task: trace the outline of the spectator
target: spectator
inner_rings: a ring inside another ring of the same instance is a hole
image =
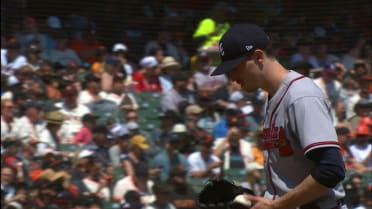
[[[10,139],[14,137],[16,133],[15,134],[14,125],[15,121],[14,120],[14,114],[15,106],[12,100],[10,99],[2,99],[1,102],[1,142],[4,140]]]
[[[341,72],[339,68],[338,68],[334,65],[329,65],[331,66],[326,66],[323,70],[322,75],[321,77],[314,80],[315,84],[320,88],[328,100],[333,104],[335,104],[335,103],[337,99],[338,101],[341,88],[341,83],[338,81],[336,79],[339,73]]]
[[[176,209],[176,207],[170,202],[171,200],[172,189],[171,188],[167,183],[157,182],[156,182],[153,187],[153,191],[156,199],[153,203],[147,206],[143,207],[143,209]]]
[[[105,69],[101,77],[101,88],[103,91],[110,92],[112,88],[114,78],[116,77],[120,77],[124,79],[125,79],[126,75],[127,74],[122,74],[125,72],[123,71],[122,71],[120,63],[117,57],[113,56],[108,56],[106,59],[104,67]]]
[[[293,70],[305,76],[309,77],[313,77],[312,72],[313,66],[309,63],[304,61],[300,61],[295,63],[294,62],[292,69]]]
[[[311,64],[313,68],[319,68],[320,66],[318,62],[317,63],[317,58],[313,55],[311,49],[312,43],[304,39],[301,39],[297,41],[297,52],[291,56],[290,60],[291,66],[295,66],[293,65],[298,62],[303,61],[307,62]]]
[[[48,58],[54,63],[57,63],[64,67],[66,67],[72,64],[76,65],[77,66],[82,66],[82,62],[76,53],[72,49],[68,47],[68,40],[66,36],[62,33],[61,32],[57,38],[56,36],[56,47],[50,51]]]
[[[124,167],[125,173],[129,176],[133,176],[137,175],[135,172],[134,167],[138,164],[144,163],[146,162],[146,158],[145,151],[149,149],[149,144],[147,143],[145,138],[141,135],[135,135],[130,139],[130,143],[128,147],[128,153],[121,158],[122,163]]]
[[[25,56],[22,55],[20,50],[21,48],[20,43],[14,38],[10,38],[12,39],[9,39],[6,45],[6,49],[1,49],[1,63],[2,69],[1,71],[3,75],[11,76],[15,74],[13,73],[18,70],[22,67],[27,64],[27,60]]]
[[[192,189],[192,188],[188,183],[186,177],[186,170],[180,167],[174,167],[170,172],[169,180],[167,181],[171,187],[173,192],[172,193],[172,204],[178,209],[188,209],[197,208],[196,195]]]
[[[127,92],[125,92],[125,88],[123,78],[119,77],[114,77],[113,81],[113,85],[111,91],[105,98],[107,100],[113,101],[120,109],[128,111],[130,110],[134,110],[138,109],[138,105],[135,98],[134,97],[131,93]]]
[[[84,105],[97,101],[106,97],[104,92],[101,92],[99,86],[101,79],[95,76],[95,75],[90,74],[85,77],[85,81],[83,86],[84,88],[85,89],[79,92],[78,101],[77,99],[78,104],[82,104]]]
[[[214,140],[211,135],[206,134],[201,140],[200,138],[200,146],[199,151],[193,153],[189,155],[187,159],[190,167],[189,171],[188,169],[189,174],[192,178],[196,178],[205,177],[214,179],[215,178],[219,178],[221,173],[220,168],[222,162],[221,161],[217,156],[213,155],[213,150]]]
[[[90,110],[85,106],[77,103],[78,91],[71,81],[61,81],[59,88],[61,91],[63,98],[63,103],[57,103],[56,106],[60,108],[60,112],[66,116],[64,120],[60,131],[61,139],[61,144],[72,143],[75,135],[81,128],[83,124],[81,123],[81,119],[85,114],[90,113]]]
[[[358,84],[355,80],[351,78],[347,78],[342,82],[342,86],[340,90],[340,100],[343,101],[346,107],[346,117],[349,118],[354,114],[354,110],[353,110],[355,105],[358,101],[360,98],[359,92],[360,90]]]
[[[86,113],[81,119],[83,126],[77,133],[74,137],[73,143],[76,144],[83,144],[85,145],[91,143],[92,139],[93,141],[93,136],[92,131],[93,129],[96,125],[96,121],[98,117],[90,113]]]
[[[20,140],[25,144],[34,139],[38,139],[41,133],[45,130],[45,125],[40,122],[41,118],[41,109],[40,105],[35,102],[28,102],[27,106],[26,107],[26,112],[24,116],[17,120],[14,126],[14,129],[17,130],[15,134],[15,138]]]
[[[156,91],[160,92],[162,91],[160,82],[159,77],[158,66],[158,62],[155,57],[151,56],[147,56],[143,58],[142,58],[140,62],[141,69],[133,74],[133,81],[136,82],[135,91],[139,92],[152,91]]]
[[[161,107],[164,112],[168,110],[178,112],[178,107],[181,102],[186,101],[190,104],[191,104],[195,103],[195,99],[193,94],[187,88],[187,78],[185,74],[183,73],[177,73],[172,76],[173,89],[163,93],[161,97]]]
[[[369,117],[369,113],[371,109],[371,103],[366,99],[362,98],[355,104],[354,109],[354,115],[353,115],[347,119],[349,122],[351,126],[351,132],[354,133],[356,129],[357,125],[358,127],[360,123],[360,119],[363,117]]]
[[[249,125],[249,132],[253,134],[260,130],[260,128],[263,122],[264,116],[264,101],[261,101],[263,100],[257,98],[253,98],[251,102],[252,102],[253,110],[250,114],[245,117]]]
[[[156,145],[160,147],[161,148],[163,148],[165,143],[164,139],[169,135],[172,133],[172,128],[173,130],[174,125],[180,122],[180,117],[176,112],[171,110],[167,110],[159,115],[160,122],[160,126],[159,130],[155,130],[155,132],[154,134],[156,139],[155,140]]]
[[[100,159],[100,157],[96,157],[98,158],[95,158],[95,161],[92,166],[87,168],[87,174],[82,180],[82,181],[86,187],[89,192],[95,194],[101,199],[108,201],[110,198],[110,191],[108,186],[108,182],[101,169],[102,169],[102,165],[101,160],[105,161],[105,159]]]
[[[16,181],[16,177],[15,179],[17,173],[16,169],[15,169],[9,165],[2,164],[1,169],[1,191],[4,195],[4,199],[6,204],[12,202],[12,201],[16,201],[20,199],[25,198],[21,196],[16,196],[16,189],[15,185]]]
[[[44,53],[48,52],[47,51],[47,40],[44,34],[41,34],[39,31],[38,24],[35,18],[31,17],[25,17],[23,20],[23,29],[21,33],[16,37],[19,39],[21,46],[22,52],[25,52],[31,42],[36,42],[34,41],[40,42],[41,51]]]
[[[230,105],[225,109],[224,114],[220,121],[213,127],[213,137],[216,139],[224,138],[227,136],[228,130],[227,123],[230,118],[237,117],[240,113],[240,111],[234,106]]]
[[[130,136],[129,131],[126,126],[122,125],[119,125],[114,131],[114,136],[115,144],[109,148],[109,154],[111,163],[113,167],[120,167],[122,164],[121,159],[125,159],[128,154],[129,150],[130,142],[131,137]]]
[[[101,77],[104,72],[105,68],[105,61],[107,57],[107,52],[105,47],[104,46],[100,46],[95,49],[94,48],[95,57],[95,61],[91,63],[90,68],[92,73],[98,77]]]
[[[243,116],[247,116],[253,112],[253,107],[250,101],[248,101],[242,91],[234,91],[236,92],[232,92],[229,99],[232,104],[236,106],[236,107],[240,112],[242,115]]]
[[[158,154],[153,158],[151,163],[152,167],[152,168],[156,168],[161,169],[161,171],[158,177],[160,181],[166,181],[168,180],[170,175],[170,171],[174,168],[178,168],[183,170],[186,171],[188,170],[188,165],[187,160],[183,155],[179,153],[180,145],[180,140],[178,136],[174,134],[168,136],[165,140],[166,141],[165,145],[165,149]]]
[[[350,145],[350,152],[357,162],[367,165],[370,168],[372,165],[371,159],[372,145],[370,141],[370,139],[371,135],[368,126],[362,125],[361,125],[356,128],[355,133],[355,140],[354,144]]]
[[[122,70],[123,68],[125,72],[123,73],[127,75],[127,81],[131,81],[132,76],[135,71],[137,70],[135,65],[131,62],[128,59],[128,49],[126,45],[122,43],[117,43],[113,45],[112,51],[114,54],[118,59],[122,66]]]
[[[340,61],[340,59],[336,56],[328,52],[328,46],[327,42],[330,42],[326,39],[328,38],[317,38],[315,41],[315,48],[314,53],[316,61],[317,62],[319,66],[325,66],[330,65],[336,62]]]
[[[224,109],[228,106],[229,102],[230,94],[233,92],[242,90],[241,89],[241,87],[237,82],[233,81],[228,81],[227,85],[223,85],[219,88],[213,93],[214,101],[218,110]]]
[[[42,63],[41,50],[38,45],[34,44],[30,44],[28,47],[26,55],[27,60],[28,64],[34,72],[39,70],[40,67]]]
[[[171,42],[171,38],[169,32],[166,30],[159,30],[157,33],[156,40],[151,40],[146,43],[145,48],[145,55],[148,56],[153,56],[153,54],[151,54],[151,52],[158,48],[161,48],[164,52],[165,56],[171,56],[175,58],[176,60],[180,60],[180,56],[176,46]]]
[[[54,110],[45,113],[44,119],[46,123],[46,129],[42,132],[41,132],[39,137],[38,140],[43,143],[41,143],[37,145],[38,153],[42,154],[47,150],[45,149],[50,148],[54,150],[59,150],[60,142],[61,141],[60,137],[58,133],[60,129],[63,122],[65,116],[60,112],[56,110]]]
[[[99,125],[94,127],[92,131],[93,133],[93,139],[90,143],[83,146],[82,150],[86,150],[85,149],[94,151],[96,156],[104,163],[104,166],[107,166],[109,163],[108,145],[108,140],[107,135],[108,137],[108,131],[106,127],[107,126]]]
[[[341,101],[336,101],[333,108],[334,108],[333,116],[334,118],[334,126],[337,127],[342,126],[347,127],[350,129],[351,129],[351,125],[350,124],[347,120],[346,114],[346,110],[345,103]]]
[[[159,79],[160,79],[161,84],[163,92],[166,92],[172,89],[173,88],[172,79],[171,79],[174,74],[181,69],[181,65],[172,57],[170,56],[166,56],[168,57],[165,57],[160,65],[161,75]]]
[[[217,156],[222,156],[223,162],[224,162],[223,169],[236,168],[241,169],[245,169],[249,171],[263,169],[263,153],[253,144],[242,139],[241,131],[237,127],[235,124],[233,124],[236,119],[232,118],[230,124],[228,125],[229,129],[228,135],[223,139],[217,142],[213,153]]]
[[[202,51],[198,53],[196,63],[196,71],[193,76],[195,80],[196,85],[199,92],[204,92],[211,93],[215,91],[222,86],[227,84],[227,79],[225,75],[213,76],[213,77],[208,75],[215,69],[212,65],[212,59],[210,55],[209,55],[207,51]]]
[[[346,170],[354,170],[358,172],[363,172],[366,170],[366,166],[365,166],[361,163],[356,161],[352,154],[350,150],[350,145],[351,141],[350,137],[351,133],[349,129],[346,127],[337,127],[336,130],[337,135],[339,144],[340,144],[340,151],[344,161]]]
[[[155,198],[152,191],[152,188],[154,184],[152,180],[149,179],[148,172],[148,167],[143,164],[139,164],[134,167],[134,173],[135,171],[136,175],[132,176],[129,175],[119,180],[115,185],[113,191],[113,199],[118,202],[123,203],[125,203],[124,196],[130,191],[135,191],[141,194],[141,203],[145,205],[149,205],[155,201]]]

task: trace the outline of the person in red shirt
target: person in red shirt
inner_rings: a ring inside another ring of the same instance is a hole
[[[135,91],[139,92],[152,91],[156,91],[161,92],[162,90],[159,78],[159,75],[160,71],[158,67],[158,63],[155,57],[151,56],[147,56],[141,59],[140,63],[141,69],[135,73],[133,75],[132,79],[135,83]]]
[[[83,126],[80,130],[75,136],[74,139],[74,143],[77,144],[88,144],[92,141],[93,137],[92,130],[94,127],[95,126],[97,117],[90,113],[87,114],[82,117],[82,120]]]

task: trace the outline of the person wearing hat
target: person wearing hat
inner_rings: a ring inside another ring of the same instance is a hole
[[[83,127],[80,129],[74,137],[73,143],[76,144],[89,144],[93,139],[93,135],[92,131],[93,129],[96,125],[96,121],[98,117],[92,114],[92,113],[88,113],[84,115],[81,120],[82,120]]]
[[[27,52],[27,57],[28,65],[33,69],[31,70],[35,71],[39,70],[40,67],[42,62],[41,51],[39,44],[35,43],[31,43],[28,47]]]
[[[125,173],[130,176],[136,175],[136,174],[133,168],[138,164],[141,163],[146,163],[147,158],[149,153],[151,153],[151,150],[154,150],[154,145],[150,146],[147,139],[142,135],[138,134],[134,134],[136,135],[132,135],[129,141],[128,149],[127,153],[124,154],[120,156],[120,158],[121,162],[124,167]],[[161,171],[158,169],[151,169],[150,168],[149,173],[152,177]]]
[[[136,71],[136,67],[134,63],[130,62],[130,60],[128,60],[128,48],[125,44],[121,43],[115,43],[112,48],[112,52],[114,53],[114,56],[116,56],[121,64],[126,75],[127,75],[127,79],[131,80],[131,78],[132,74]]]
[[[46,123],[46,129],[42,132],[40,134],[39,139],[38,137],[37,152],[39,154],[43,153],[45,149],[50,148],[54,150],[59,150],[60,140],[58,133],[61,127],[64,120],[64,114],[58,111],[59,110],[54,110],[52,111],[45,112],[44,119]]]
[[[220,167],[222,162],[217,156],[213,155],[213,152],[214,140],[212,136],[208,134],[205,134],[200,140],[199,151],[196,151],[190,154],[187,159],[190,166],[189,173],[189,175],[193,178],[199,178],[204,177],[213,178],[217,178],[221,175],[221,171]]]
[[[181,66],[179,62],[174,58],[170,56],[165,56],[160,65],[161,74],[159,79],[164,93],[172,89],[173,87],[172,81],[171,79],[172,75],[181,69]]]
[[[161,83],[160,85],[159,75],[158,62],[154,56],[145,56],[140,60],[140,64],[141,68],[136,72],[133,74],[132,78],[135,83],[135,91],[140,92],[149,91],[153,91],[162,92]]]
[[[152,159],[151,163],[151,167],[156,169],[157,168],[161,170],[157,177],[160,181],[167,181],[169,178],[171,169],[174,168],[180,168],[184,170],[188,170],[189,168],[189,164],[188,166],[187,160],[184,155],[179,152],[180,149],[182,145],[182,143],[180,143],[180,137],[176,134],[171,134],[167,136],[165,136],[165,143],[164,150],[159,153]]]
[[[191,104],[195,104],[195,98],[193,94],[190,90],[187,89],[188,82],[188,78],[186,74],[184,72],[180,72],[172,75],[171,79],[172,79],[173,88],[169,91],[165,92],[161,95],[161,107],[164,112],[168,110],[171,110],[179,113],[178,106],[181,102],[185,102],[185,101]]]
[[[125,125],[120,125],[118,124],[117,126],[112,129],[111,128],[111,133],[113,133],[113,137],[116,143],[109,148],[109,153],[110,159],[112,166],[117,167],[121,166],[121,158],[126,155],[128,154],[131,137],[131,136],[128,129]]]
[[[267,107],[263,127],[262,147],[265,159],[265,169],[270,175],[266,175],[267,183],[264,197],[245,195],[246,199],[255,202],[253,209],[286,208],[303,207],[328,209],[336,207],[345,207],[343,187],[341,183],[345,175],[344,165],[337,141],[337,136],[332,121],[329,100],[312,80],[296,72],[288,70],[276,59],[271,46],[270,39],[263,29],[254,24],[242,23],[234,25],[224,34],[219,43],[219,51],[222,63],[212,72],[211,76],[226,74],[230,80],[238,82],[244,91],[251,92],[261,89],[267,91],[268,95]],[[225,163],[230,161],[225,159]]]
[[[105,59],[104,67],[104,71],[101,76],[101,90],[106,92],[110,92],[112,88],[113,83],[113,79],[116,77],[120,77],[124,79],[126,75],[124,71],[121,70],[121,65],[119,59],[115,56],[114,56],[110,55],[112,56],[107,56]]]

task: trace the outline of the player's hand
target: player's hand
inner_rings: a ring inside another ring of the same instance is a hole
[[[253,203],[253,207],[250,209],[273,209],[275,208],[272,200],[267,199],[262,197],[250,195],[249,194],[245,194],[245,198]]]

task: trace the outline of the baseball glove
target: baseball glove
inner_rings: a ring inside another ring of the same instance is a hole
[[[246,193],[254,195],[253,191],[236,185],[226,180],[222,179],[216,180],[210,180],[206,183],[204,187],[198,196],[198,205],[200,209],[249,209],[252,205],[252,203],[244,198],[243,194]]]

